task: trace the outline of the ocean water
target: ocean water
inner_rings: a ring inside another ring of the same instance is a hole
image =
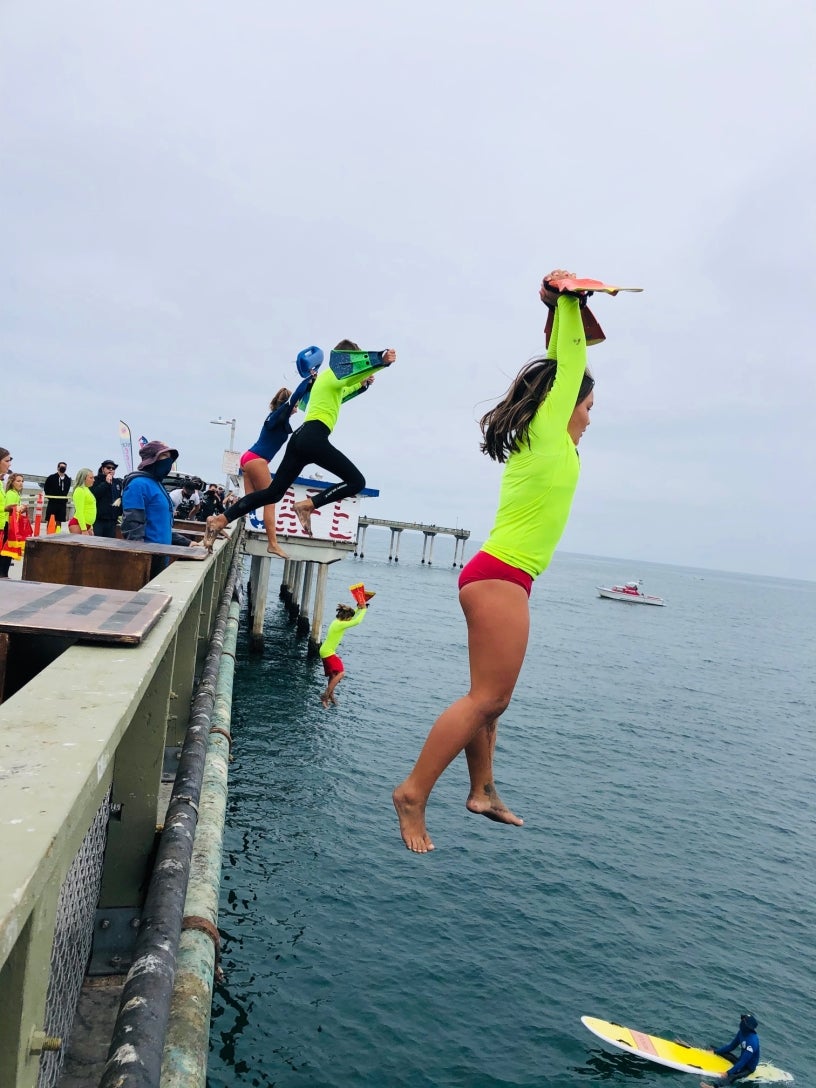
[[[220,915],[225,979],[214,995],[208,1086],[478,1088],[693,1083],[697,1080],[604,1049],[578,1019],[586,1013],[704,1045],[727,1043],[746,1008],[759,1018],[763,1058],[794,1073],[800,1086],[811,1083],[816,917],[816,677],[816,584],[560,554],[533,588],[531,644],[513,702],[500,723],[495,776],[503,799],[526,820],[522,829],[499,826],[464,810],[468,779],[462,757],[443,775],[427,810],[436,852],[418,857],[403,849],[389,793],[408,771],[435,716],[467,687],[465,626],[457,601],[452,542],[437,537],[433,567],[423,566],[405,533],[398,565],[386,563],[387,548],[369,538],[367,557],[331,567],[328,603],[349,599],[348,585],[361,579],[378,594],[363,625],[347,634],[340,649],[347,669],[335,710],[321,709],[322,669],[305,654],[275,593],[269,597],[264,656],[250,656],[241,638],[233,713],[235,735]],[[637,577],[668,602],[662,610],[600,600],[595,586]]]

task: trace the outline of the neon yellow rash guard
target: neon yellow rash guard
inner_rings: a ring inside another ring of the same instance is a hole
[[[576,447],[566,429],[575,406],[586,366],[586,343],[578,298],[561,295],[557,304],[548,357],[558,359],[555,382],[533,417],[528,431],[529,447],[526,439],[507,459],[502,478],[498,508],[493,528],[481,550],[535,578],[548,566],[566,525],[579,475],[579,459]]]
[[[12,513],[5,508],[8,506],[18,506],[20,501],[20,496],[18,492],[12,488],[8,488],[8,490],[3,491],[3,486],[0,482],[0,493],[2,496],[2,519],[0,519],[0,529],[3,529],[8,523]]]
[[[347,621],[336,619],[329,625],[326,637],[319,649],[319,656],[323,659],[335,654],[340,643],[346,631],[362,622],[367,613],[367,609],[359,608],[352,619]]]
[[[74,515],[83,531],[92,526],[96,519],[96,498],[87,486],[82,485],[75,488],[73,493]]]
[[[311,389],[303,423],[315,420],[323,422],[331,432],[336,425],[343,397],[361,385],[362,382],[384,367],[378,366],[366,371],[359,371],[342,379],[338,379],[329,366],[320,371]]]
[[[2,480],[0,480],[0,529],[4,528],[8,519],[8,514],[5,509],[6,503],[6,494]]]

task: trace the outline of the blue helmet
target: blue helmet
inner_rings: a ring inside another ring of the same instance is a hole
[[[755,1031],[758,1026],[758,1022],[754,1015],[749,1013],[745,1013],[741,1015],[740,1020],[741,1024],[750,1031]]]
[[[307,378],[311,371],[320,367],[324,359],[324,353],[318,346],[311,346],[298,353],[296,360],[296,367],[301,378]]]

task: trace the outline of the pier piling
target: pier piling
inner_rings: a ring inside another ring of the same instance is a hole
[[[315,563],[306,561],[303,565],[304,569],[303,584],[300,599],[299,613],[297,620],[297,631],[300,636],[308,632],[310,627],[309,612],[309,600],[312,588],[314,569]]]

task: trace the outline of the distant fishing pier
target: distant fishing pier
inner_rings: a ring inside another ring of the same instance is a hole
[[[354,556],[364,559],[364,546],[366,533],[368,526],[377,526],[390,529],[391,535],[389,548],[388,561],[398,562],[399,543],[403,531],[422,532],[424,536],[421,564],[425,564],[427,551],[427,565],[432,565],[434,540],[437,535],[453,536],[455,542],[454,549],[453,566],[463,567],[465,544],[470,535],[470,531],[465,529],[451,528],[419,523],[360,517],[358,523],[357,545]]]

